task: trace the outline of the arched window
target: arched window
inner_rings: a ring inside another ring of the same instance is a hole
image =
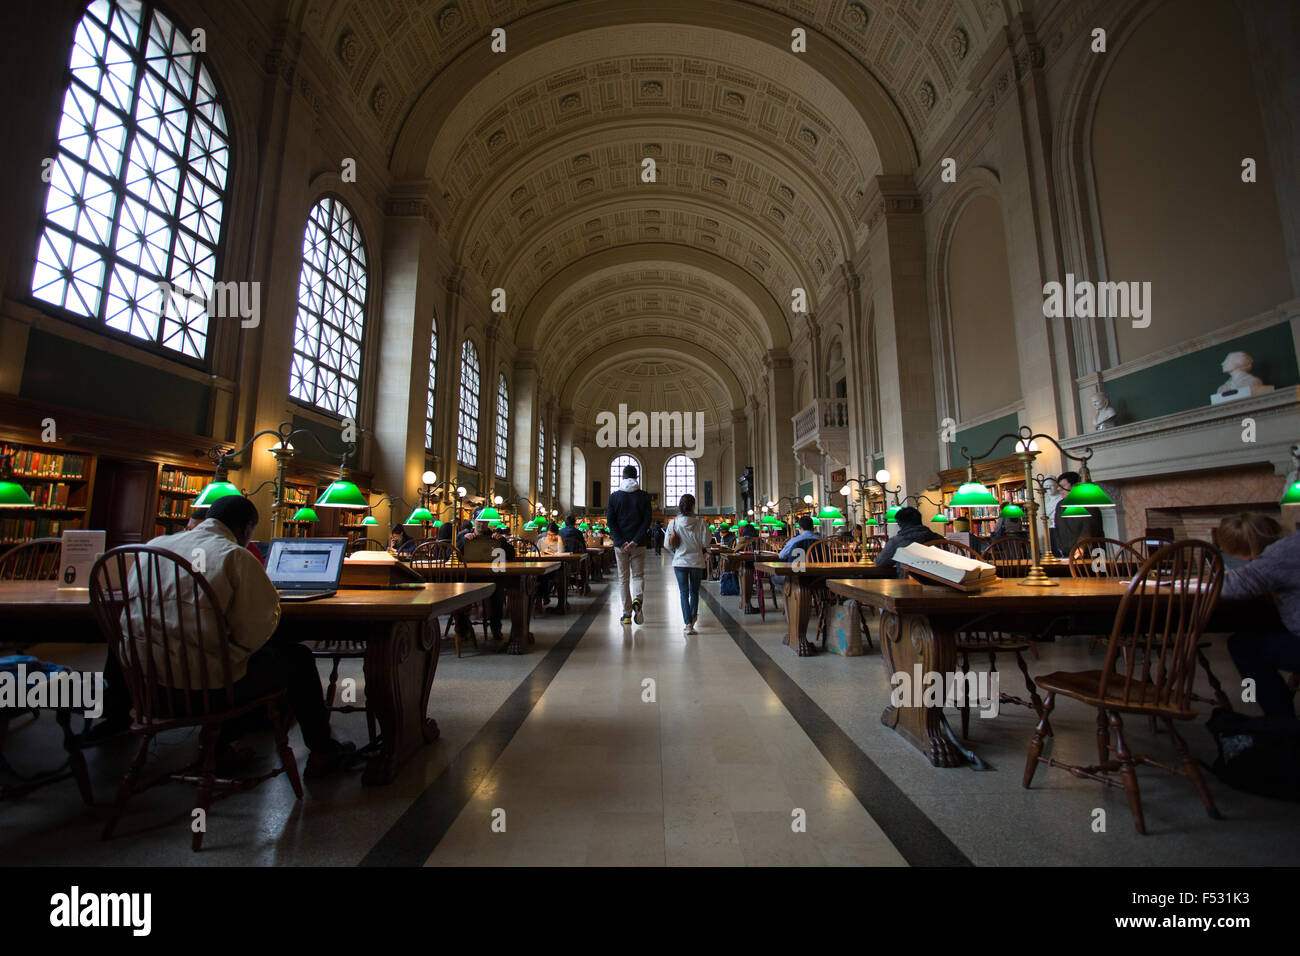
[[[544,420],[539,419],[538,428],[537,480],[537,496],[539,500],[544,494],[545,488],[546,432]]]
[[[639,460],[627,454],[615,457],[610,465],[610,493],[619,490],[623,478],[622,471],[625,466],[630,464],[636,467],[638,471],[639,481],[642,476]]]
[[[426,450],[433,450],[435,398],[438,345],[437,321],[435,316],[431,331],[426,410]]]
[[[587,480],[585,456],[581,449],[575,446],[572,451],[573,459],[572,482],[572,504],[576,507],[586,507],[585,489]]]
[[[364,315],[367,293],[367,260],[362,238],[350,208],[339,198],[328,194],[316,203],[309,214],[304,234],[289,390],[291,397],[345,418],[357,417]]]
[[[509,392],[507,380],[504,374],[499,374],[497,400],[496,436],[495,445],[495,476],[502,479],[507,479],[509,440],[508,434],[509,424]]]
[[[696,495],[696,465],[695,460],[683,454],[672,456],[665,464],[665,487],[664,508],[677,508],[680,497],[685,494]]]
[[[559,469],[558,446],[557,435],[553,430],[551,444],[551,495],[552,499],[556,498],[558,494],[558,475]]]
[[[480,390],[480,368],[478,354],[473,342],[466,338],[462,347],[461,383],[458,426],[458,460],[470,468],[477,467],[478,445],[478,425]]]
[[[49,181],[31,288],[34,297],[74,315],[195,359],[206,357],[210,302],[217,313],[237,321],[252,301],[235,286],[215,288],[217,250],[221,235],[230,147],[226,122],[212,77],[185,33],[148,3],[95,0],[82,17],[75,32],[54,160],[48,171]]]

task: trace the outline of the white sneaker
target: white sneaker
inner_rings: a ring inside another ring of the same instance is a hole
[[[692,635],[699,634],[695,627],[694,622],[692,622],[685,627],[685,633]]]
[[[690,635],[696,633],[689,625],[688,625],[683,628],[683,635]]]

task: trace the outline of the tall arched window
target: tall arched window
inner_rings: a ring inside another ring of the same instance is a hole
[[[433,450],[435,398],[437,365],[438,343],[437,321],[435,316],[431,331],[426,410],[426,450]]]
[[[304,235],[289,391],[293,398],[345,418],[357,417],[364,315],[367,293],[367,260],[362,238],[351,210],[343,200],[330,194],[319,200],[309,213]]]
[[[95,0],[76,27],[58,135],[31,286],[33,296],[74,315],[192,358],[206,357],[210,301],[220,314],[239,320],[241,291],[214,287],[230,150],[227,126],[212,77],[185,33],[148,3]]]
[[[537,475],[537,495],[539,499],[544,495],[545,489],[546,433],[544,420],[539,419],[538,430]]]
[[[478,425],[480,390],[480,367],[478,353],[472,341],[466,338],[462,347],[461,383],[458,426],[458,460],[469,468],[477,467],[478,445]]]
[[[504,374],[499,374],[497,398],[496,434],[495,447],[495,476],[502,479],[507,479],[509,440],[508,436],[509,422],[509,392],[507,380]]]
[[[696,465],[695,460],[683,454],[672,456],[665,464],[665,488],[664,507],[676,509],[681,496],[685,494],[696,495]]]
[[[575,446],[572,450],[573,459],[572,482],[572,502],[575,507],[586,507],[586,502],[585,490],[587,481],[585,456],[581,449]]]
[[[638,472],[638,481],[642,476],[639,460],[627,454],[615,457],[610,465],[610,493],[618,490],[623,480],[622,471],[625,466],[630,464],[636,467]]]
[[[551,444],[551,496],[554,500],[558,495],[558,477],[559,467],[557,432],[553,430]]]

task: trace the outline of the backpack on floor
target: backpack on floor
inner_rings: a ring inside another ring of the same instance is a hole
[[[1292,717],[1247,716],[1216,707],[1206,727],[1214,737],[1218,748],[1218,756],[1210,769],[1219,779],[1232,788],[1259,795],[1300,802],[1300,720]]]
[[[734,572],[723,572],[720,577],[720,594],[723,596],[738,596],[740,592],[738,573]]]

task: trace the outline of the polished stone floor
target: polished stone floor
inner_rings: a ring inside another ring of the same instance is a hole
[[[306,785],[306,798],[296,803],[286,781],[277,778],[214,807],[203,853],[189,852],[190,792],[180,784],[153,788],[131,802],[114,840],[99,840],[103,810],[129,757],[125,746],[104,746],[89,753],[99,807],[86,809],[70,779],[0,803],[0,863],[141,865],[868,865],[1295,865],[1300,862],[1300,806],[1245,795],[1209,779],[1225,821],[1209,820],[1185,781],[1149,769],[1141,774],[1149,837],[1134,833],[1123,794],[1054,770],[1041,770],[1031,791],[1019,784],[1033,721],[1029,711],[1007,706],[996,719],[972,721],[971,740],[992,769],[936,769],[878,721],[889,692],[880,655],[798,657],[782,645],[783,617],[746,615],[708,583],[697,636],[683,635],[672,571],[652,556],[647,562],[646,624],[623,628],[608,580],[564,616],[545,614],[534,623],[537,642],[525,656],[443,650],[430,709],[443,731],[388,787],[362,787],[359,769]],[[4,752],[18,770],[30,771],[58,759],[58,731],[50,717],[14,724]],[[1094,750],[1093,713],[1065,700],[1054,714],[1057,757],[1087,761]],[[1031,671],[1094,667],[1102,651],[1088,651],[1086,638],[1043,644]],[[195,735],[179,732],[159,742],[154,766],[182,766],[194,751]],[[28,652],[88,668],[102,658],[102,647],[47,645]],[[1133,745],[1172,757],[1168,740],[1131,721]],[[1213,758],[1210,736],[1202,719],[1181,728],[1198,757]],[[335,735],[362,741],[365,723],[356,715],[335,718]],[[1211,661],[1225,681],[1236,675],[1217,643]],[[1105,832],[1094,830],[1097,808],[1105,811]]]

